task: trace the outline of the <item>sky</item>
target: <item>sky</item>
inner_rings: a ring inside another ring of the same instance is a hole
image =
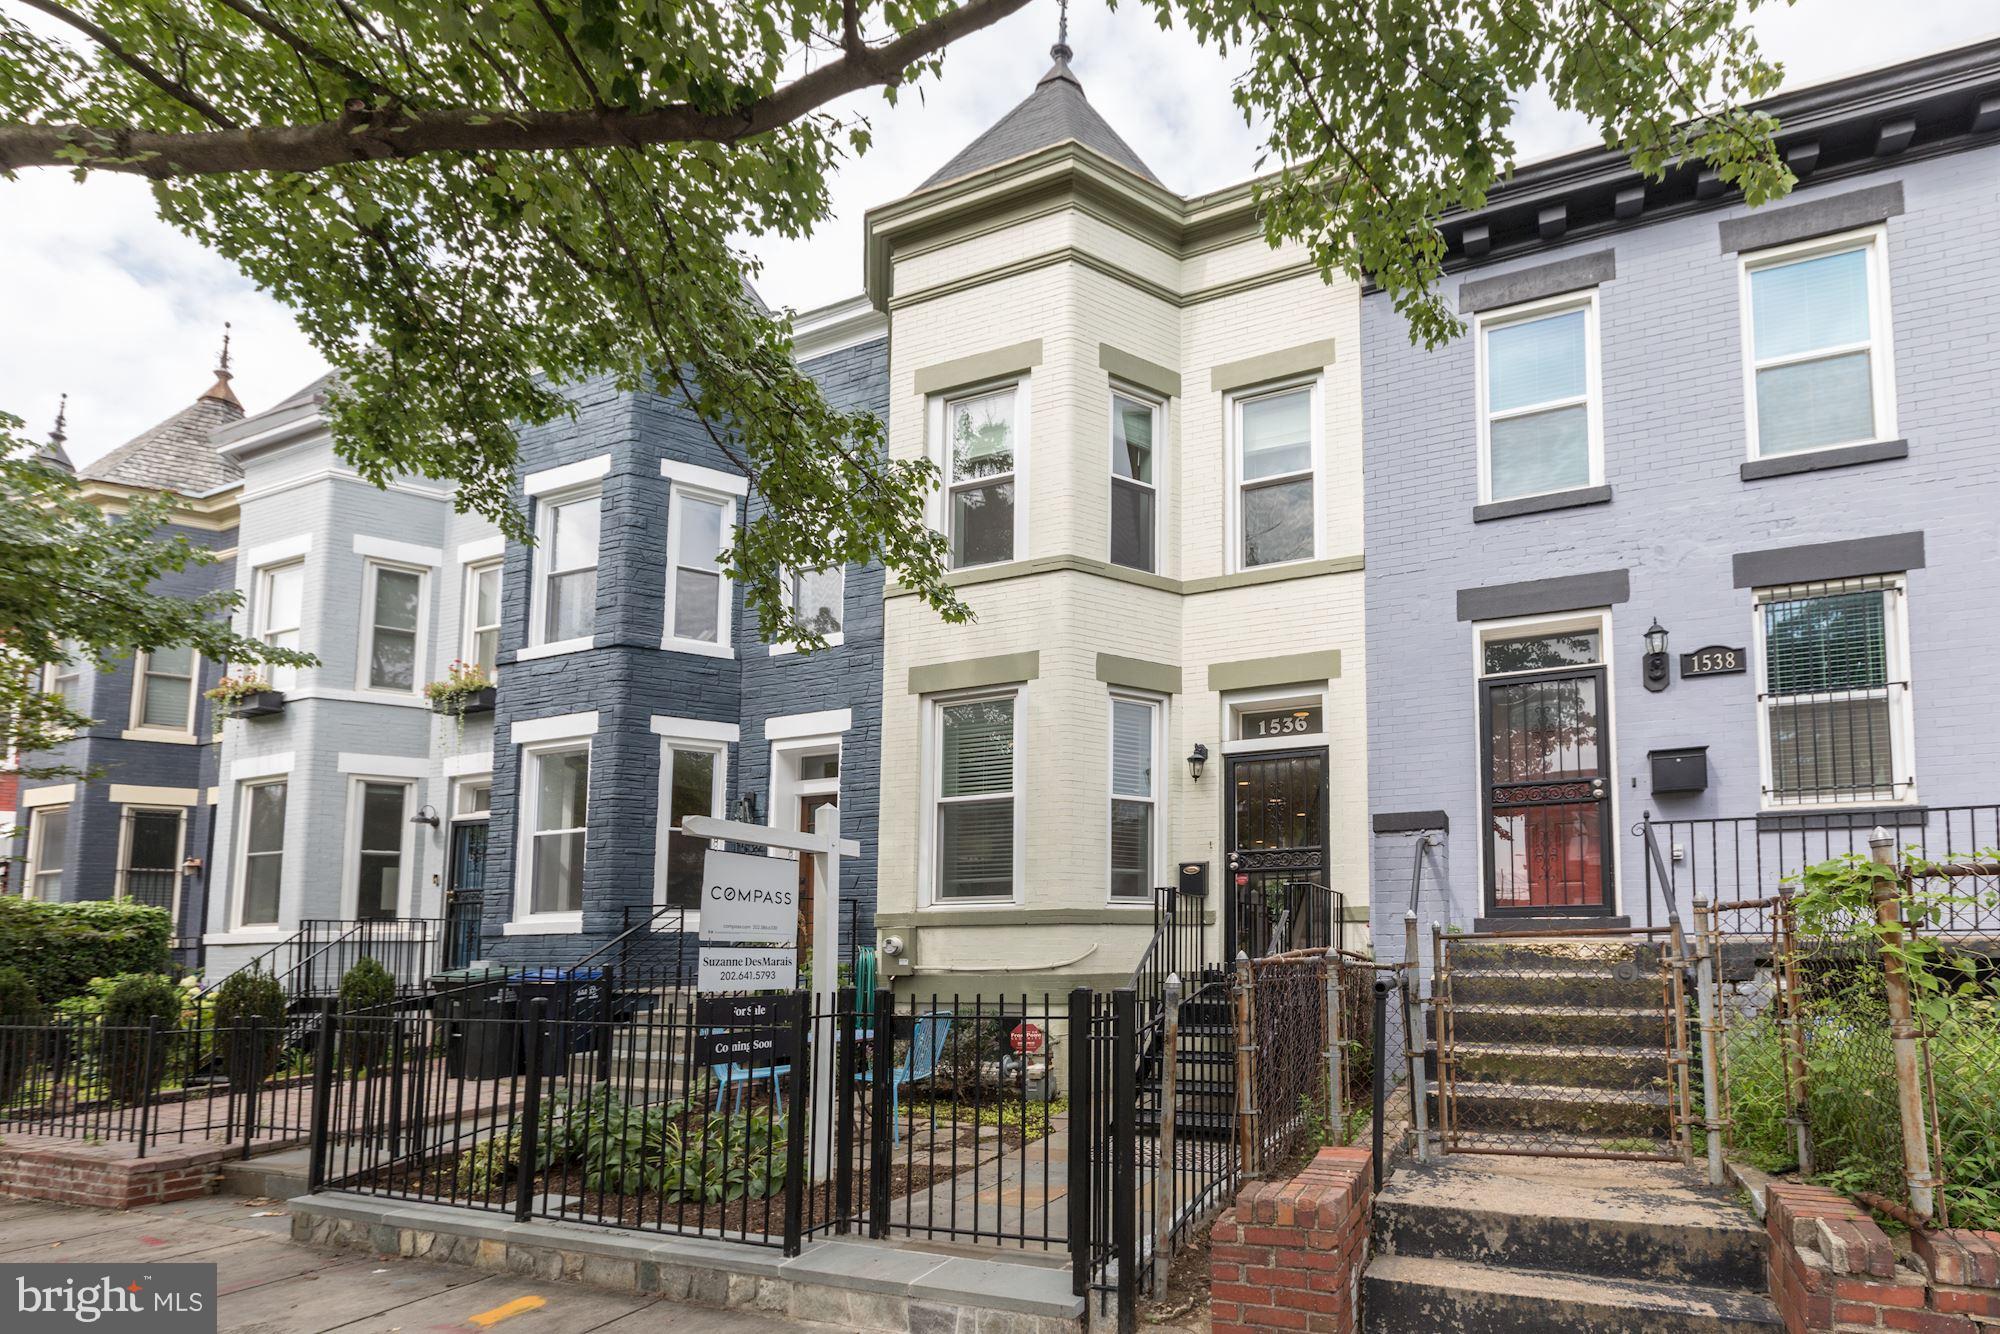
[[[225,320],[233,325],[235,388],[250,412],[272,405],[317,376],[324,366],[283,307],[218,258],[157,218],[145,184],[106,175],[76,185],[63,173],[39,170],[0,184],[0,408],[23,418],[37,437],[50,429],[60,393],[69,394],[69,452],[86,463],[184,406],[210,384]],[[942,78],[890,109],[877,93],[857,95],[835,109],[868,116],[876,147],[840,168],[833,185],[835,216],[806,241],[743,239],[764,268],[756,283],[768,302],[804,311],[860,292],[862,222],[867,208],[907,193],[1026,95],[1047,67],[1057,25],[1056,0],[1035,0],[1021,11],[951,47]],[[1205,49],[1183,30],[1161,30],[1135,2],[1111,12],[1096,0],[1074,0],[1069,24],[1074,68],[1093,104],[1172,190],[1195,195],[1254,175],[1261,140],[1230,102],[1230,80],[1242,64]],[[1786,66],[1788,85],[1806,84],[1990,37],[2000,30],[1989,0],[1800,0],[1792,7],[1768,2],[1753,18],[1764,48]],[[1524,160],[1593,143],[1588,126],[1531,94],[1515,126]]]

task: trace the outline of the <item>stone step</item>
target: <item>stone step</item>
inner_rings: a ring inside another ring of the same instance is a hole
[[[1681,1166],[1634,1162],[1488,1165],[1480,1159],[1454,1156],[1440,1163],[1404,1165],[1389,1180],[1375,1202],[1373,1237],[1378,1254],[1461,1261],[1484,1265],[1528,1265],[1573,1274],[1681,1283],[1758,1293],[1765,1288],[1766,1236],[1754,1217],[1720,1192],[1698,1182]]]
[[[1578,1275],[1535,1269],[1492,1266],[1460,1260],[1377,1255],[1363,1277],[1364,1328],[1371,1334],[1431,1334],[1446,1330],[1467,1334],[1744,1334],[1767,1334],[1783,1325],[1768,1299],[1747,1293],[1684,1284]]]
[[[1560,1008],[1492,1002],[1454,1002],[1450,1008],[1455,1042],[1574,1046],[1629,1047],[1665,1043],[1665,1017],[1661,1006],[1612,1006],[1581,1008]]]
[[[1531,968],[1499,968],[1452,972],[1449,978],[1450,994],[1456,1003],[1499,1003],[1570,1008],[1638,1008],[1663,1005],[1661,974],[1656,970],[1643,970],[1629,966],[1608,968],[1597,967],[1548,970]]]
[[[1459,1083],[1506,1084],[1566,1084],[1590,1088],[1631,1089],[1665,1089],[1670,1085],[1667,1055],[1662,1046],[1622,1047],[1456,1042],[1451,1051]]]
[[[1551,1084],[1484,1084],[1459,1082],[1454,1091],[1455,1124],[1466,1129],[1556,1133],[1592,1137],[1622,1137],[1663,1138],[1670,1132],[1670,1100],[1667,1091],[1582,1088]],[[1433,1117],[1438,1116],[1435,1084],[1430,1099]]]

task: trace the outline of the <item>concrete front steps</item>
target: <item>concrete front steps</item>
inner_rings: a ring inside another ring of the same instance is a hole
[[[1477,1334],[1770,1334],[1782,1325],[1766,1296],[1764,1233],[1749,1213],[1678,1165],[1451,1156],[1436,1164],[1402,1166],[1375,1198],[1373,1256],[1363,1278],[1364,1328],[1371,1334],[1402,1334],[1446,1330]]]

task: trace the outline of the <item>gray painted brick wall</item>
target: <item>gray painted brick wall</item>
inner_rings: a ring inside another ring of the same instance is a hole
[[[1898,423],[1908,458],[1746,483],[1738,474],[1747,450],[1736,256],[1719,253],[1718,223],[1749,211],[1737,205],[1641,226],[1463,275],[1476,279],[1607,246],[1616,249],[1616,277],[1600,289],[1606,505],[1476,524],[1475,350],[1469,335],[1430,353],[1414,346],[1385,296],[1370,294],[1363,307],[1370,806],[1375,813],[1443,809],[1449,815],[1449,920],[1465,923],[1481,909],[1480,792],[1472,627],[1453,618],[1456,590],[1622,566],[1631,570],[1631,601],[1614,609],[1611,661],[1617,807],[1613,840],[1624,887],[1640,884],[1639,844],[1629,830],[1646,808],[1663,818],[1755,814],[1761,801],[1754,674],[1682,681],[1651,695],[1640,684],[1641,635],[1655,616],[1669,630],[1674,653],[1712,644],[1752,646],[1752,591],[1733,587],[1732,553],[1922,530],[1928,561],[1908,577],[1917,796],[1930,807],[2000,801],[2000,770],[1989,739],[1995,696],[1988,665],[2000,649],[1993,589],[2000,584],[2000,455],[1993,424],[2000,415],[2000,340],[1979,273],[1990,267],[2000,196],[2000,148],[1988,147],[1798,191],[1795,199],[1825,197],[1894,178],[1904,182],[1908,211],[1887,223]],[[1414,835],[1377,835],[1372,870],[1376,941],[1385,958],[1399,958]],[[1709,745],[1710,789],[1694,796],[1652,795],[1645,761],[1651,748]],[[1638,892],[1624,888],[1623,909],[1642,919]],[[1433,898],[1421,910],[1425,922],[1444,913]]]

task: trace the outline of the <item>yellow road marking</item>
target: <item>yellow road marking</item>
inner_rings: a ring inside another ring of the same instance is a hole
[[[547,1303],[545,1298],[538,1296],[524,1296],[469,1318],[469,1323],[482,1328],[490,1327],[513,1316],[544,1307]]]

